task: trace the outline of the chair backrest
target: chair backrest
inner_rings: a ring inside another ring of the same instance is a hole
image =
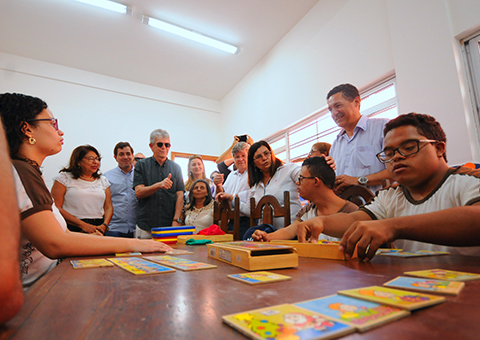
[[[290,209],[290,192],[285,190],[284,195],[284,206],[282,207],[274,196],[270,195],[263,196],[260,200],[256,206],[255,202],[255,198],[251,197],[250,200],[250,225],[251,227],[256,225],[256,220],[262,218],[264,223],[269,224],[273,224],[273,217],[284,217],[284,226],[287,226],[291,224]]]
[[[240,205],[238,195],[234,199],[234,204],[233,209],[229,200],[225,200],[220,203],[214,201],[214,223],[219,225],[220,229],[226,233],[233,234],[234,240],[240,240]],[[233,220],[234,230],[229,232],[228,228],[228,224],[229,220]]]
[[[360,185],[353,185],[344,190],[340,195],[340,197],[347,200],[352,202],[357,205],[360,206],[370,201],[370,199],[374,197],[374,195],[369,189],[364,186]]]

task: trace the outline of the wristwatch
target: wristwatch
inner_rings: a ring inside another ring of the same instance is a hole
[[[366,186],[368,182],[368,178],[364,176],[360,177],[359,176],[358,182],[361,186],[362,185]]]
[[[178,218],[175,220],[173,221],[176,222],[180,224],[182,224],[182,220],[179,218]]]

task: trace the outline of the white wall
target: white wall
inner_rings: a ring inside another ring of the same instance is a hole
[[[101,168],[104,172],[117,165],[113,157],[113,146],[120,141],[129,141],[135,151],[150,156],[151,152],[148,146],[150,132],[157,128],[165,129],[170,133],[172,146],[171,151],[182,152],[190,152],[217,155],[223,151],[217,143],[212,143],[209,137],[215,134],[216,128],[211,122],[218,121],[220,114],[220,103],[216,101],[125,81],[65,67],[0,53],[0,93],[9,92],[18,92],[39,97],[46,101],[53,113],[59,120],[60,129],[65,133],[65,144],[62,152],[45,160],[43,171],[49,186],[53,184],[51,180],[61,167],[66,165],[73,149],[78,145],[90,144],[96,147],[104,157]]]
[[[478,0],[325,0],[319,2],[255,68],[229,94],[222,102],[222,117],[225,128],[224,138],[226,145],[234,134],[248,133],[256,140],[266,137],[326,105],[325,94],[336,85],[347,81],[361,88],[394,69],[397,77],[399,108],[401,113],[415,111],[435,116],[447,132],[449,164],[456,164],[471,160],[480,161],[477,132],[472,128],[470,104],[467,91],[465,91],[463,62],[458,37],[480,25],[480,6]]]

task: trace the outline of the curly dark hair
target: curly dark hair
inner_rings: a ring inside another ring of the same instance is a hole
[[[101,157],[97,149],[90,145],[82,145],[74,149],[71,155],[68,166],[63,168],[58,172],[71,172],[73,179],[78,179],[82,175],[82,171],[79,165],[79,163],[85,156],[88,152],[93,151],[101,160]],[[97,169],[97,171],[91,176],[95,179],[100,178],[101,174],[99,171],[101,169]]]
[[[398,127],[410,125],[416,127],[417,131],[420,135],[424,136],[429,139],[445,142],[446,144],[446,135],[440,124],[435,119],[435,118],[429,115],[410,112],[412,113],[404,114],[400,115],[394,119],[390,120],[384,127],[384,137],[390,131]],[[442,157],[447,161],[446,150]]]
[[[11,158],[18,158],[17,154],[21,145],[26,137],[22,130],[26,122],[35,119],[43,110],[48,108],[47,104],[39,98],[17,93],[5,93],[0,95],[0,114],[7,138]],[[28,123],[36,127],[38,123],[33,121]]]

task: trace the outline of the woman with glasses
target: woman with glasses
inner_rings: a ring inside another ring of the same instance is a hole
[[[0,94],[0,114],[6,133],[12,164],[21,222],[21,234],[19,252],[23,287],[29,286],[46,273],[55,267],[57,263],[56,259],[75,256],[100,255],[127,252],[161,252],[172,249],[163,243],[151,240],[125,239],[110,237],[99,237],[78,233],[67,232],[66,222],[54,204],[51,194],[46,186],[40,168],[45,158],[56,154],[61,151],[64,133],[58,129],[57,121],[45,102],[38,98],[17,94]]]
[[[107,230],[113,214],[113,208],[111,198],[110,185],[107,179],[99,173],[101,157],[97,149],[90,145],[83,145],[74,149],[70,158],[69,165],[61,170],[59,174],[54,179],[54,183],[51,191],[56,205],[67,222],[67,226],[70,231],[100,235],[104,235]]]
[[[294,221],[296,215],[301,207],[299,196],[296,183],[300,173],[300,166],[292,163],[284,163],[275,156],[269,144],[264,141],[259,141],[250,147],[248,155],[248,178],[250,189],[249,193],[250,197],[245,198],[240,197],[240,209],[243,214],[250,216],[250,210],[249,203],[252,196],[257,203],[264,195],[272,195],[277,199],[280,205],[284,206],[284,191],[290,191],[290,206],[291,220]],[[274,225],[277,229],[284,227],[283,222],[283,218],[274,218]],[[246,204],[241,202],[247,202]]]

